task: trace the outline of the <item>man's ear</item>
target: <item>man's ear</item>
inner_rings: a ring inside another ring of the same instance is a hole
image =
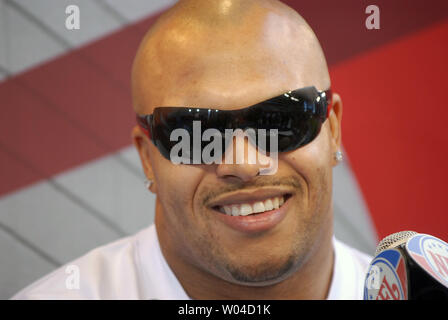
[[[151,183],[150,190],[151,192],[156,193],[157,189],[153,172],[152,165],[150,160],[150,156],[149,149],[151,143],[148,137],[141,129],[137,124],[132,131],[132,137],[134,145],[139,153],[140,158],[142,165],[143,170],[146,177]]]
[[[341,97],[337,93],[333,93],[332,98],[332,105],[331,110],[329,115],[329,119],[331,138],[331,142],[332,140],[331,146],[332,154],[338,151],[341,151],[342,146],[341,137],[342,132],[341,128],[342,112],[343,109]],[[334,160],[334,165],[338,164],[336,160]]]

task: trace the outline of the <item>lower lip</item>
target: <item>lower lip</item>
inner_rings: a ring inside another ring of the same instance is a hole
[[[286,215],[290,201],[289,197],[280,208],[265,212],[261,213],[244,216],[232,216],[225,214],[221,213],[217,213],[218,219],[231,228],[238,231],[246,233],[256,233],[265,231],[269,230],[273,228],[283,220]]]

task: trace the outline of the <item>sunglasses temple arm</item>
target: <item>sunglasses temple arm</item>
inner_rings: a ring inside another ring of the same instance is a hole
[[[327,90],[326,89],[325,94],[327,101],[327,111],[326,118],[328,118],[329,117],[332,106],[332,92],[331,90]]]
[[[152,115],[145,116],[141,116],[137,115],[137,123],[141,130],[148,136],[150,140],[152,140],[151,127],[152,119]]]

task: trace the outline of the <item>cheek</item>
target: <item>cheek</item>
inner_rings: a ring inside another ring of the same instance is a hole
[[[323,126],[321,131],[314,141],[303,147],[288,153],[282,157],[284,161],[296,171],[299,175],[303,177],[306,183],[310,199],[324,196],[331,191],[331,177],[332,163],[330,141],[331,141],[327,127]]]
[[[293,151],[289,152],[283,156],[283,159],[291,165],[295,170],[306,178],[311,175],[317,170],[321,171],[323,169],[331,168],[331,149],[330,142],[331,140],[327,123],[325,123],[319,135],[310,143],[305,146]]]
[[[179,216],[187,216],[191,214],[193,200],[197,187],[201,180],[202,172],[200,169],[194,166],[180,165],[173,164],[168,160],[159,155],[153,156],[152,166],[155,178],[155,182],[157,185],[157,196],[166,209],[164,214],[173,214]]]

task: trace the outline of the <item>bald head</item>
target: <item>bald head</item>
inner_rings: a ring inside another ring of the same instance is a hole
[[[306,86],[313,85],[320,89],[328,89],[330,82],[326,62],[318,40],[311,29],[299,14],[279,1],[269,0],[181,0],[163,15],[149,31],[142,42],[134,62],[132,77],[132,87],[135,112],[142,114],[151,113],[155,106],[180,106],[187,105],[208,108],[239,108],[253,104],[284,92]]]

